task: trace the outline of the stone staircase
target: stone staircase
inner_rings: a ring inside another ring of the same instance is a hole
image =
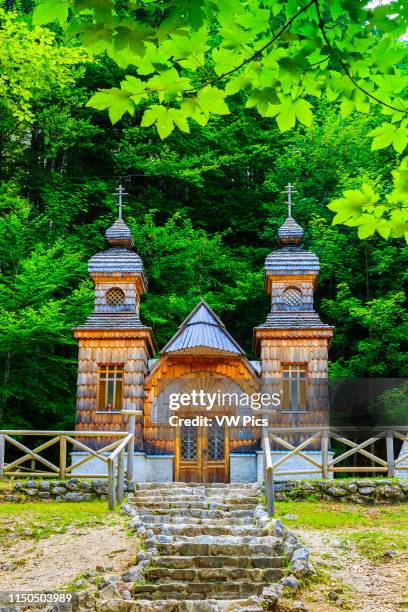
[[[136,610],[164,610],[168,612],[252,611],[262,610],[258,598],[269,584],[278,581],[283,575],[282,539],[271,534],[271,527],[260,501],[259,485],[245,484],[215,484],[209,485],[173,483],[138,484],[135,494],[128,499],[128,512],[133,515],[131,524],[144,538],[146,549],[138,554],[140,578],[130,589],[133,601],[139,603]]]

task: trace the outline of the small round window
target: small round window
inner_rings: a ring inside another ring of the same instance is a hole
[[[287,289],[283,293],[283,301],[285,305],[289,308],[297,306],[302,303],[302,294],[300,290],[292,287]]]
[[[123,290],[117,287],[115,287],[107,290],[105,295],[107,304],[111,306],[116,306],[124,304],[125,300],[125,294]]]

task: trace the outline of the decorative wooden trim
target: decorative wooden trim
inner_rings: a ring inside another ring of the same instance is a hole
[[[72,332],[75,338],[82,341],[103,340],[127,340],[125,339],[140,341],[136,343],[132,343],[133,347],[146,347],[147,358],[153,357],[157,351],[157,347],[154,338],[152,328],[147,328],[135,329],[109,329],[103,328],[99,329],[91,328],[93,329],[73,328]]]
[[[127,272],[126,273],[120,272],[108,272],[104,273],[98,272],[88,274],[95,284],[99,283],[108,284],[112,282],[117,280],[121,283],[135,284],[140,297],[147,289],[147,281],[144,272],[140,272],[131,274]]]
[[[292,282],[308,282],[312,284],[313,289],[316,289],[317,280],[319,273],[301,274],[289,274],[285,275],[281,274],[277,274],[269,270],[265,270],[264,281],[264,285],[266,292],[270,294],[272,291],[272,285],[275,283],[282,283],[287,284]]]

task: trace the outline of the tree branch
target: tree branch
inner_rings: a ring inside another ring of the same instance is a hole
[[[314,4],[315,0],[310,0],[306,5],[298,10],[280,29],[276,35],[252,55],[243,61],[237,66],[230,70],[222,74],[208,82],[196,88],[187,91],[196,91],[208,85],[215,83],[232,74],[242,68],[242,67],[255,60],[268,48],[277,41],[280,37],[291,25],[299,16]]]
[[[349,68],[339,55],[338,50],[333,47],[329,39],[328,39],[324,23],[322,17],[319,4],[319,0],[312,0],[315,6],[318,19],[319,28],[322,34],[324,40],[329,48],[338,55],[339,62],[346,75],[356,88],[358,89],[368,97],[372,99],[378,103],[392,110],[403,113],[404,111],[393,106],[381,100],[374,95],[364,89],[355,79],[352,75]]]

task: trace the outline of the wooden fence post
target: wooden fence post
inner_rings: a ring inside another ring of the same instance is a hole
[[[117,499],[118,503],[122,503],[124,496],[124,486],[125,452],[125,447],[120,452],[118,456],[117,471]]]
[[[269,516],[274,516],[274,481],[273,470],[265,470],[265,489],[270,493],[266,496],[267,504],[267,512]]]
[[[61,435],[60,440],[60,456],[59,475],[60,479],[65,479],[66,477],[66,469],[67,459],[66,455],[67,449],[67,442],[66,437],[65,435]]]
[[[395,470],[394,449],[394,445],[393,430],[387,430],[386,435],[386,449],[387,455],[388,475],[391,479],[395,476]]]
[[[109,458],[108,461],[108,504],[110,510],[115,510],[116,506],[116,497],[115,474],[115,467],[114,460]]]
[[[274,482],[273,465],[272,461],[269,437],[269,431],[268,427],[264,427],[262,431],[263,462],[265,495],[266,498],[267,512],[269,516],[274,516]]]
[[[4,434],[0,434],[0,479],[3,479],[4,477],[5,454],[5,436]]]
[[[322,467],[322,479],[328,479],[328,462],[329,440],[329,430],[325,428],[322,431],[321,441]]]
[[[134,478],[134,445],[135,423],[135,416],[130,414],[129,419],[129,433],[133,434],[131,439],[127,447],[127,479],[130,483]]]

